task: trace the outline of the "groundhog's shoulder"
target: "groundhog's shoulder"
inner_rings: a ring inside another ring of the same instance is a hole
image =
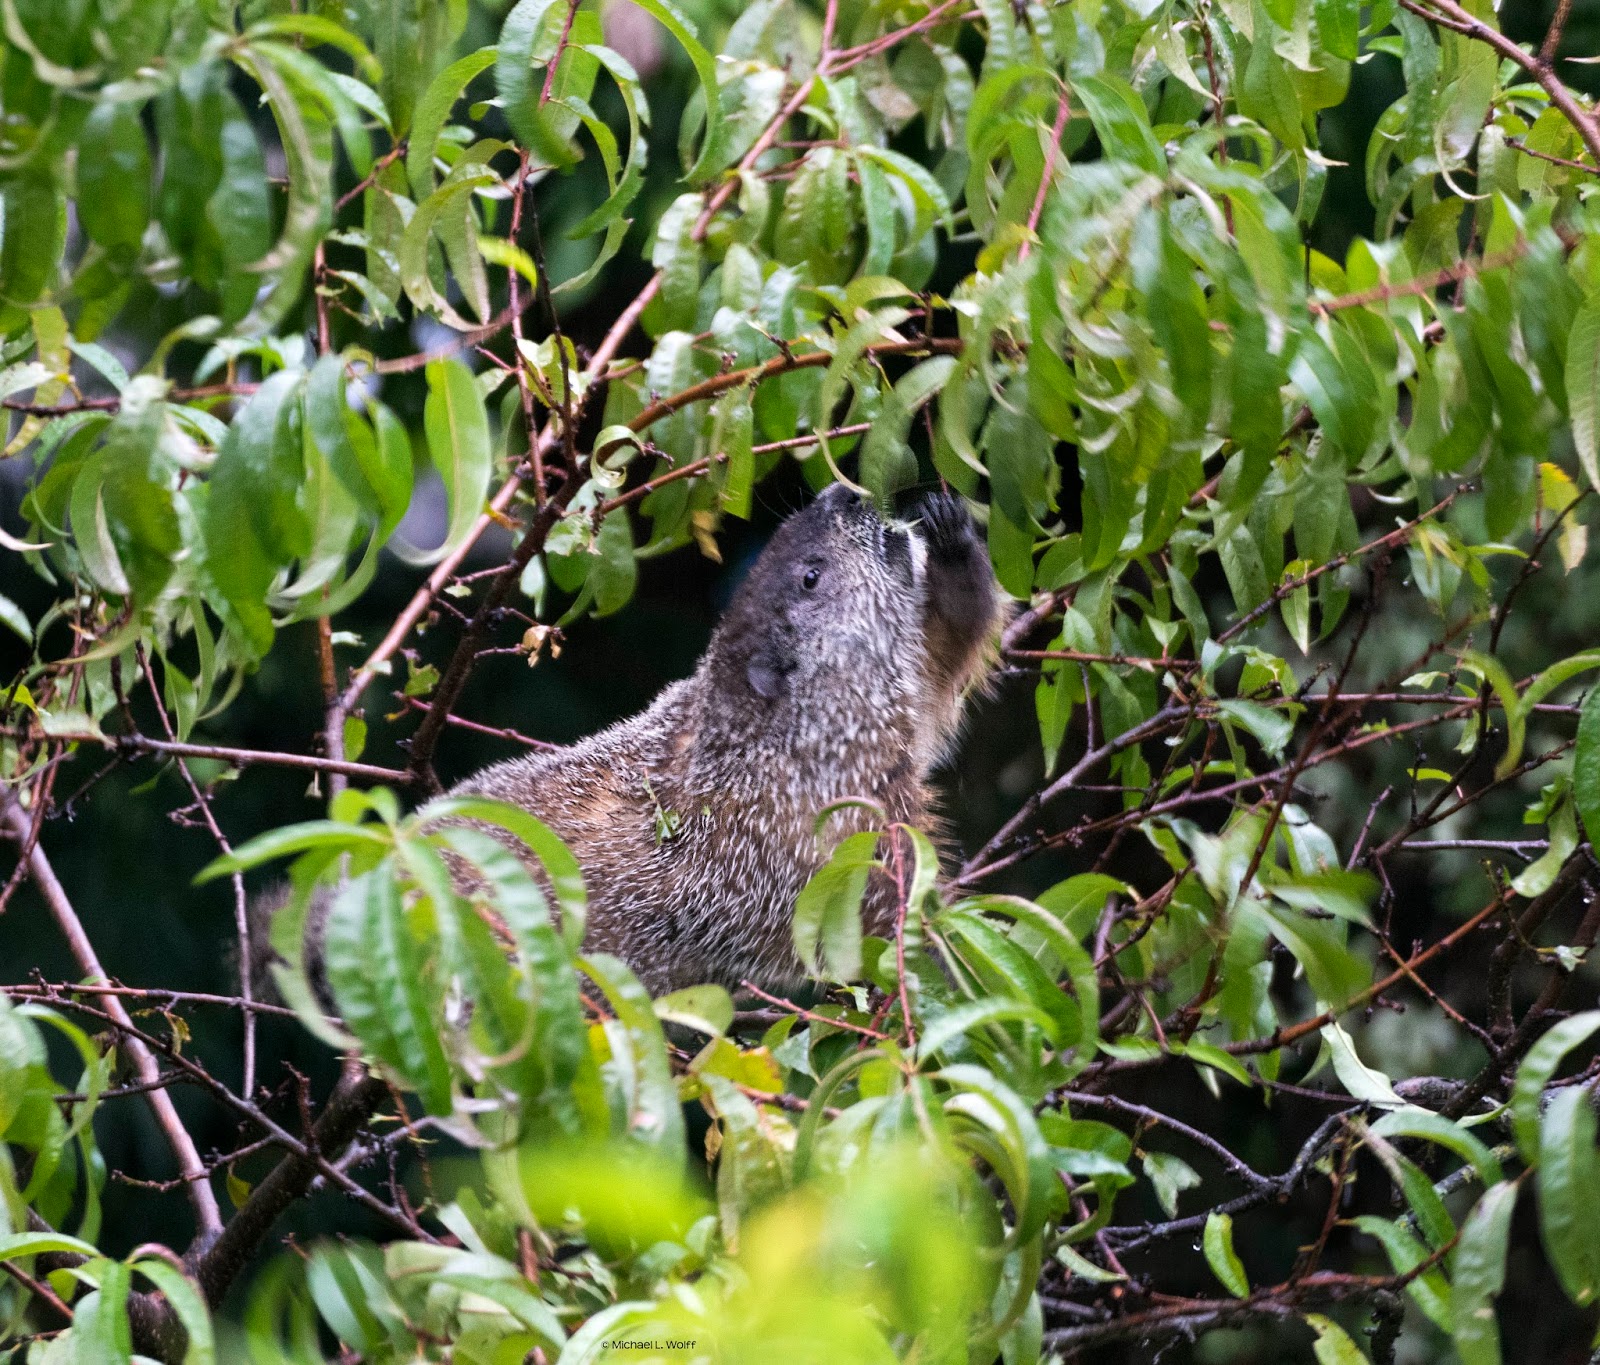
[[[579,818],[586,824],[598,823],[628,808],[644,809],[649,803],[647,783],[671,767],[681,736],[689,732],[692,709],[692,678],[669,685],[646,710],[564,748],[517,756],[486,767],[453,789],[452,795],[486,796],[514,804],[559,827]]]

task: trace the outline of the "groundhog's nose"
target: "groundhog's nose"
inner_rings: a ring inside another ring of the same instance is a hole
[[[871,505],[856,488],[841,482],[836,482],[828,487],[820,496],[818,501],[833,509],[836,513],[853,520],[859,519],[864,513],[872,510]]]

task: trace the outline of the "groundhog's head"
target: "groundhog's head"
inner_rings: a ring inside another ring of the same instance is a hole
[[[709,661],[718,696],[753,718],[798,709],[836,715],[843,724],[860,707],[884,707],[902,698],[901,675],[923,667],[923,597],[927,551],[917,530],[883,521],[867,500],[843,485],[835,485],[782,524],[741,585],[711,645]]]

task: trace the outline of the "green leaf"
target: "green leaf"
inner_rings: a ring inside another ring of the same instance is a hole
[[[83,127],[77,162],[77,213],[90,239],[107,249],[137,251],[151,216],[151,156],[138,106],[131,103],[109,103],[96,106]]]
[[[733,1022],[734,1008],[732,999],[725,988],[715,985],[701,985],[682,989],[654,999],[653,1008],[658,1017],[666,1021],[682,1024],[712,1036],[719,1036],[727,1032]]]
[[[754,418],[751,390],[742,386],[721,397],[716,406],[712,443],[726,457],[727,467],[721,493],[722,507],[731,515],[745,519],[750,517],[755,473],[755,458],[753,452]]]
[[[91,579],[104,591],[123,596],[131,594],[132,588],[122,564],[112,535],[105,505],[103,483],[106,470],[101,460],[86,466],[75,481],[70,503],[73,531],[77,550]]]
[[[1526,718],[1516,686],[1505,666],[1496,658],[1478,651],[1468,650],[1462,652],[1461,663],[1478,674],[1493,691],[1497,701],[1506,716],[1507,728],[1507,743],[1505,751],[1496,766],[1495,773],[1497,778],[1504,778],[1520,761],[1526,733]]]
[[[521,842],[538,861],[550,881],[562,918],[561,931],[568,948],[575,952],[582,943],[587,910],[587,900],[582,873],[576,858],[550,827],[524,810],[501,801],[473,796],[451,796],[430,803],[421,814],[429,821],[462,820],[479,822],[500,828]]]
[[[442,1010],[437,989],[424,971],[423,948],[411,931],[391,867],[386,864],[351,880],[337,894],[327,920],[324,948],[327,976],[345,1024],[376,1059],[390,1068],[403,1083],[416,1090],[430,1115],[447,1115],[452,1107],[450,1067],[440,1037]]]
[[[0,1236],[0,1260],[14,1260],[19,1258],[54,1253],[66,1253],[81,1256],[91,1261],[99,1257],[99,1251],[92,1243],[73,1237],[57,1233],[14,1233]]]
[[[1314,11],[1322,44],[1330,55],[1349,61],[1356,61],[1360,55],[1359,44],[1360,6],[1358,0],[1316,0]]]
[[[1525,720],[1533,714],[1532,708],[1567,682],[1585,672],[1600,668],[1600,650],[1586,650],[1561,660],[1537,674],[1522,691],[1519,708]]]
[[[1108,75],[1078,77],[1073,83],[1073,94],[1084,106],[1095,128],[1107,157],[1128,162],[1153,175],[1164,176],[1167,170],[1166,157],[1152,130],[1143,100],[1128,82],[1118,75]]]
[[[1577,729],[1572,778],[1573,800],[1591,844],[1600,837],[1600,687],[1592,687],[1584,700]]]
[[[1032,1110],[1016,1093],[983,1067],[957,1064],[933,1074],[954,1089],[943,1105],[946,1116],[959,1121],[958,1129],[977,1130],[986,1140],[978,1147],[1003,1182],[1015,1210],[1014,1242],[1030,1241],[1044,1225],[1049,1213],[1049,1191],[1060,1181]],[[958,1143],[964,1142],[958,1130]],[[990,1160],[991,1153],[1000,1160]]]
[[[33,644],[33,630],[26,614],[9,598],[0,595],[0,622],[10,629],[29,644]]]
[[[1239,1298],[1247,1298],[1250,1292],[1249,1284],[1242,1264],[1233,1246],[1231,1216],[1213,1211],[1207,1215],[1203,1235],[1203,1246],[1205,1257],[1212,1271],[1228,1292]]]
[[[452,553],[466,537],[485,506],[492,469],[492,446],[484,401],[470,370],[459,360],[449,358],[430,362],[426,370],[428,392],[423,414],[429,455],[444,483],[449,506],[449,518],[444,542],[432,552],[411,552],[417,564],[437,563]]]
[[[1330,1049],[1333,1067],[1340,1081],[1352,1098],[1382,1107],[1397,1107],[1404,1104],[1385,1074],[1367,1066],[1356,1053],[1351,1039],[1342,1026],[1335,1022],[1324,1026],[1321,1034]]]
[[[509,1068],[525,1101],[562,1104],[587,1052],[582,1006],[571,953],[553,922],[543,888],[533,879],[523,858],[507,848],[502,840],[474,828],[449,828],[439,835],[447,846],[464,859],[487,892],[487,903],[502,917],[513,938],[532,1008],[531,1037],[521,1037],[521,1007],[491,1000],[484,1003],[500,1013],[508,1041],[501,1050],[522,1056]],[[486,952],[499,955],[501,946],[486,941]]]
[[[601,988],[630,1041],[632,1081],[626,1136],[656,1150],[675,1164],[682,1160],[684,1146],[683,1118],[659,1020],[654,1013],[650,997],[627,966],[610,955],[595,953],[580,960],[580,968]]]
[[[1511,887],[1518,895],[1532,898],[1543,894],[1554,882],[1578,845],[1579,839],[1573,805],[1563,800],[1548,821],[1548,846],[1544,854],[1525,868],[1512,880]]]
[[[1502,1365],[1501,1345],[1495,1314],[1495,1301],[1503,1288],[1511,1223],[1518,1187],[1516,1183],[1504,1183],[1487,1190],[1466,1218],[1454,1257],[1454,1344],[1464,1365]]]
[[[542,1299],[516,1282],[493,1278],[446,1266],[430,1277],[436,1283],[462,1289],[502,1307],[524,1326],[544,1339],[554,1349],[559,1350],[568,1338],[556,1314]]]
[[[1600,294],[1586,301],[1574,320],[1568,336],[1565,381],[1573,440],[1582,466],[1592,488],[1600,489]]]
[[[723,122],[716,61],[695,36],[685,15],[668,0],[633,0],[636,4],[661,23],[683,47],[696,71],[706,106],[705,128],[699,156],[685,175],[686,180],[692,182],[705,178],[718,166],[722,158]]]
[[[376,81],[381,74],[381,68],[376,58],[356,34],[334,20],[314,14],[282,14],[268,17],[252,24],[245,32],[245,38],[280,35],[306,38],[312,45],[323,44],[335,47],[353,60],[366,79]]]
[[[274,630],[263,600],[278,571],[309,546],[309,530],[297,498],[304,476],[304,449],[292,434],[292,398],[300,377],[289,370],[270,375],[230,425],[209,480],[203,518],[206,543],[213,551],[207,555],[207,569],[221,594],[236,613],[257,655],[269,648]]]
[[[371,428],[352,413],[345,413],[346,431],[364,481],[375,495],[379,511],[376,538],[380,544],[387,539],[409,508],[414,482],[413,453],[410,436],[398,418],[384,404],[374,403],[370,406]]]
[[[376,511],[380,503],[357,456],[348,428],[349,409],[345,398],[344,361],[338,354],[330,353],[319,358],[307,377],[305,395],[305,417],[308,436],[315,450],[328,464],[347,492],[366,510]]]
[[[1029,1004],[998,999],[989,999],[964,1002],[944,1011],[929,1021],[917,1042],[918,1059],[927,1060],[948,1044],[983,1024],[1013,1021],[1025,1021],[1037,1025],[1049,1036],[1055,1033],[1055,1023],[1047,1013]]]
[[[1076,875],[1056,884],[1035,898],[1037,903],[1060,919],[1080,940],[1092,932],[1109,896],[1117,894],[1134,894],[1127,883],[1101,873],[1084,873]]]
[[[91,1360],[109,1365],[128,1365],[132,1360],[131,1328],[127,1316],[127,1301],[131,1286],[131,1273],[126,1265],[97,1258],[89,1264],[99,1270],[99,1287],[75,1303],[71,1341],[74,1359]]]
[[[1223,1073],[1245,1087],[1254,1087],[1256,1081],[1239,1061],[1233,1056],[1215,1045],[1194,1040],[1186,1044],[1171,1044],[1171,1049],[1175,1054],[1187,1056],[1191,1060]]]
[[[594,591],[595,617],[604,617],[617,611],[632,598],[637,579],[637,564],[631,527],[626,509],[618,508],[604,518],[595,539],[595,561],[589,571],[589,584]]]
[[[278,242],[250,268],[267,279],[269,286],[240,327],[244,332],[271,332],[288,314],[303,289],[307,267],[331,216],[333,148],[330,119],[319,101],[289,78],[283,53],[273,43],[239,47],[234,58],[261,86],[276,121],[288,168],[289,194]]]
[[[433,79],[416,108],[406,156],[406,168],[415,201],[420,204],[434,192],[436,175],[433,165],[440,135],[456,102],[467,85],[497,59],[497,50],[487,46],[456,61],[441,71]]]
[[[1306,1314],[1305,1320],[1317,1334],[1313,1349],[1318,1365],[1366,1365],[1367,1358],[1339,1325],[1324,1314]]]
[[[195,1281],[164,1260],[153,1257],[133,1262],[132,1269],[150,1281],[168,1301],[182,1325],[187,1341],[182,1359],[183,1365],[213,1365],[217,1357],[210,1313],[203,1294]]]
[[[1541,1233],[1547,1256],[1569,1298],[1580,1307],[1590,1304],[1600,1292],[1600,1156],[1595,1145],[1597,1124],[1589,1087],[1573,1084],[1554,1093],[1540,1120],[1538,1187]]]
[[[1600,1028],[1600,1011],[1587,1011],[1572,1016],[1551,1026],[1529,1050],[1518,1069],[1511,1097],[1512,1127],[1518,1148],[1525,1162],[1531,1165],[1538,1163],[1541,1149],[1540,1108],[1544,1091],[1568,1052],[1585,1041]]]
[[[958,362],[954,356],[936,356],[920,362],[895,383],[863,444],[860,468],[860,480],[876,497],[880,506],[891,506],[893,495],[916,481],[916,463],[907,443],[911,423],[918,411],[939,393],[956,369]]]
[[[169,476],[159,447],[166,408],[155,396],[164,387],[157,381],[143,377],[136,393],[131,391],[116,419],[106,428],[102,445],[86,460],[73,485],[70,505],[77,548],[93,580],[106,591],[149,601],[163,588],[173,572],[175,558],[182,547],[181,531]]]
[[[1178,1198],[1182,1191],[1198,1187],[1201,1183],[1200,1177],[1188,1163],[1173,1155],[1161,1152],[1147,1151],[1143,1159],[1144,1169],[1155,1190],[1158,1202],[1168,1219],[1177,1218]]]
[[[1009,918],[1015,923],[1009,942],[1032,956],[1052,983],[1063,978],[1070,984],[1077,1019],[1062,1021],[1056,1012],[1050,1015],[1062,1032],[1055,1041],[1060,1048],[1075,1048],[1074,1065],[1086,1065],[1099,1042],[1099,983],[1092,956],[1075,937],[1067,915],[1059,916],[1041,902],[1037,904],[1015,897],[990,895],[963,900],[937,922],[942,926],[972,909]],[[1086,889],[1082,882],[1108,882],[1119,890],[1124,885],[1099,874],[1083,874],[1054,889],[1080,883],[1074,896],[1059,899],[1076,900],[1076,896],[1093,895],[1093,887]],[[1059,992],[1053,989],[1043,997],[1047,1006],[1054,1007],[1060,999]],[[1103,905],[1106,892],[1100,892],[1099,905]]]
[[[694,238],[693,229],[703,205],[703,197],[695,192],[677,196],[663,213],[657,225],[650,263],[661,273],[660,306],[661,330],[685,329],[693,326],[701,280],[701,244]]]
[[[306,476],[300,503],[310,525],[309,542],[297,577],[273,596],[274,605],[285,601],[296,607],[297,614],[316,615],[326,598],[324,590],[342,576],[358,530],[359,507],[336,474],[324,452],[319,452],[310,425],[310,404],[301,425]],[[339,433],[345,435],[343,420],[339,420]],[[353,457],[347,449],[345,454],[353,466]]]
[[[1206,299],[1195,277],[1194,265],[1181,249],[1166,216],[1152,209],[1141,215],[1132,245],[1134,276],[1147,295],[1147,310],[1152,329],[1165,354],[1173,393],[1183,408],[1181,431],[1187,436],[1202,431],[1210,414],[1212,345]]]
[[[1499,1160],[1481,1141],[1455,1121],[1422,1109],[1408,1106],[1385,1115],[1371,1126],[1371,1131],[1381,1136],[1402,1136],[1423,1138],[1445,1147],[1471,1164],[1486,1187],[1498,1184],[1504,1177]]]
[[[503,23],[495,64],[495,85],[507,119],[519,141],[555,166],[565,167],[576,161],[576,154],[553,127],[540,103],[545,78],[532,70],[535,48],[558,0],[519,0]]]
[[[57,271],[67,228],[67,201],[54,179],[36,172],[14,176],[0,186],[0,293],[8,303],[25,304],[35,302],[50,289]]]
[[[859,159],[879,164],[890,175],[900,180],[912,198],[914,217],[908,236],[909,241],[916,241],[932,228],[936,220],[942,223],[948,231],[953,230],[950,197],[934,174],[910,157],[886,148],[864,145],[855,150]]]
[[[1396,1274],[1411,1276],[1406,1289],[1421,1310],[1442,1332],[1451,1333],[1455,1322],[1452,1306],[1452,1288],[1439,1266],[1412,1275],[1429,1255],[1428,1250],[1408,1228],[1405,1219],[1387,1219],[1371,1215],[1363,1215],[1352,1220],[1357,1228],[1378,1240],[1383,1247]]]
[[[1099,1266],[1089,1260],[1069,1245],[1064,1244],[1057,1249],[1056,1255],[1072,1276],[1080,1277],[1094,1283],[1114,1283],[1126,1280],[1126,1276]]]
[[[1343,928],[1337,921],[1315,920],[1298,913],[1285,913],[1269,902],[1258,905],[1246,904],[1241,909],[1257,913],[1270,924],[1272,934],[1287,947],[1304,969],[1307,982],[1323,1005],[1339,1009],[1367,985],[1371,975],[1369,964],[1353,952],[1346,941]]]
[[[796,952],[811,974],[847,982],[861,973],[861,937],[860,908],[869,875],[879,864],[874,857],[879,837],[875,830],[846,836],[835,849],[828,862],[815,872],[796,898],[792,937]]]
[[[312,849],[332,847],[348,850],[358,849],[365,844],[386,845],[390,840],[381,826],[340,821],[318,820],[285,826],[267,832],[239,846],[230,854],[215,859],[199,872],[193,880],[198,885],[284,857]]]
[[[1216,704],[1219,712],[1249,732],[1273,758],[1280,758],[1293,733],[1294,723],[1290,717],[1278,711],[1253,702],[1234,699],[1221,699]]]
[[[476,324],[463,317],[434,283],[433,256],[441,244],[458,274],[457,282],[481,315],[486,303],[486,280],[473,277],[481,273],[482,262],[477,243],[477,231],[469,197],[476,191],[496,183],[494,174],[464,156],[444,183],[415,209],[402,234],[398,255],[399,272],[403,288],[415,306],[436,315],[458,331],[471,331]]]

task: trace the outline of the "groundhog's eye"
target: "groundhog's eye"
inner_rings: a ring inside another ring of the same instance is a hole
[[[821,576],[821,571],[815,567],[807,570],[802,579],[802,586],[805,590],[809,591],[815,588]]]

